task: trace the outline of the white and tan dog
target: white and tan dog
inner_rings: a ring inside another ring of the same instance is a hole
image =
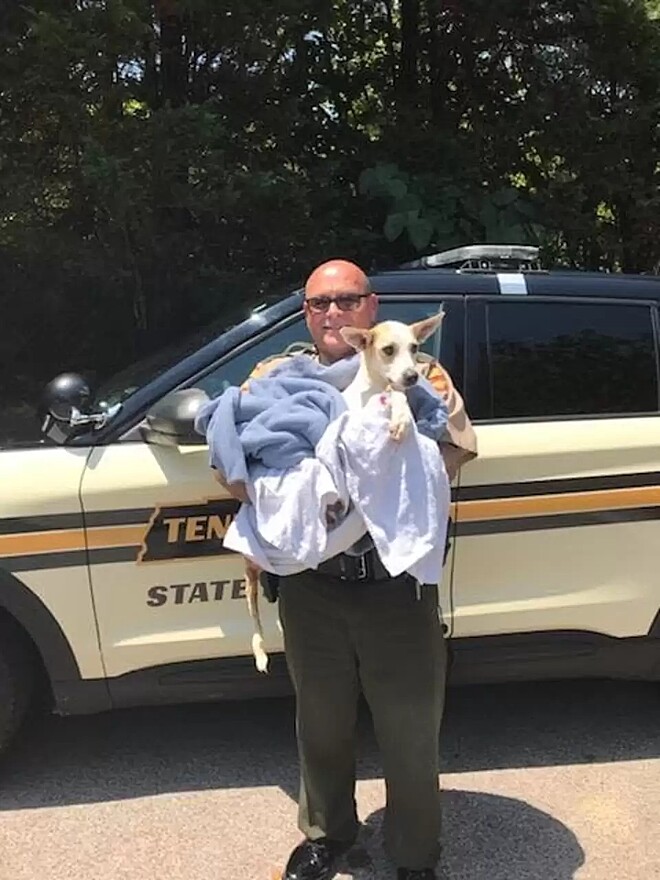
[[[413,418],[404,392],[417,382],[419,376],[416,366],[416,355],[422,343],[438,329],[443,317],[441,313],[409,325],[395,321],[384,321],[369,329],[360,329],[353,327],[342,327],[340,332],[345,341],[360,353],[359,367],[355,377],[342,393],[349,411],[361,410],[373,396],[386,393],[390,395],[390,410],[389,431],[394,441],[401,440]],[[253,622],[252,648],[258,670],[266,673],[268,663],[258,605],[259,580],[260,568],[246,557],[245,562],[246,596],[248,609]]]
[[[409,325],[395,321],[384,321],[367,330],[344,326],[340,332],[345,341],[361,353],[360,364],[355,378],[343,393],[349,410],[356,410],[364,407],[373,396],[387,392],[390,396],[390,434],[394,440],[401,440],[412,418],[404,391],[416,383],[419,376],[416,366],[416,355],[422,343],[436,331],[442,321],[443,313],[439,314]]]

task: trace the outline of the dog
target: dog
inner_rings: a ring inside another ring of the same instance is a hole
[[[443,319],[443,312],[409,325],[395,321],[384,321],[369,329],[361,329],[353,327],[342,327],[340,332],[345,341],[360,353],[360,364],[356,376],[343,393],[348,410],[362,409],[373,396],[390,394],[390,413],[389,432],[393,440],[400,441],[413,419],[404,392],[418,382],[419,374],[416,368],[416,355],[422,343],[437,330]]]
[[[412,415],[404,392],[418,381],[419,374],[416,367],[416,357],[419,347],[441,326],[443,312],[409,325],[395,321],[384,321],[369,329],[346,327],[339,329],[343,339],[360,354],[360,360],[356,376],[342,393],[349,411],[361,410],[373,396],[380,395],[389,396],[390,409],[389,432],[393,441],[398,442],[403,438],[412,421]],[[252,649],[257,669],[267,673],[268,661],[258,603],[260,569],[252,560],[245,558],[246,601],[253,624]],[[336,521],[339,511],[327,510],[326,521],[330,527]]]

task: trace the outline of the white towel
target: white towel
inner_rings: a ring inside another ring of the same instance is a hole
[[[394,577],[408,571],[419,583],[437,584],[441,578],[450,502],[449,482],[437,443],[419,433],[412,421],[400,442],[389,437],[389,409],[377,395],[360,411],[344,412],[329,425],[315,449],[315,458],[307,458],[295,467],[281,471],[257,466],[252,469],[253,481],[246,487],[252,503],[242,505],[224,540],[224,546],[253,559],[262,569],[282,576],[318,567],[321,562],[347,550],[368,531],[387,571]],[[326,508],[340,501],[347,513],[334,528],[326,525]]]

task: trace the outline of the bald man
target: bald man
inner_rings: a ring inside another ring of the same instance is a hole
[[[283,880],[326,880],[334,875],[338,862],[355,841],[359,828],[355,800],[355,732],[359,692],[363,693],[369,705],[382,757],[387,796],[383,835],[387,851],[397,868],[397,880],[431,880],[439,854],[440,820],[438,740],[443,710],[446,669],[446,651],[436,584],[417,585],[406,575],[391,579],[368,541],[360,567],[353,556],[334,557],[316,569],[279,579],[279,604],[287,663],[296,694],[296,726],[301,772],[298,820],[304,839],[290,855]],[[306,323],[314,344],[309,353],[326,365],[355,353],[338,331],[345,326],[368,328],[376,321],[378,302],[363,271],[353,263],[334,259],[315,268],[306,282],[304,305]],[[460,396],[446,371],[436,362],[419,363],[419,369],[445,397],[449,412],[448,439],[440,447],[451,479],[463,464],[476,456],[476,440]],[[248,379],[263,375],[283,359],[275,357],[257,366]],[[236,497],[241,497],[240,487],[230,487]]]

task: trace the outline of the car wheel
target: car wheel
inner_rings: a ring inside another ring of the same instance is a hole
[[[12,619],[0,616],[0,755],[10,745],[24,718],[32,702],[35,690],[36,672],[35,654],[31,644],[23,632]]]

